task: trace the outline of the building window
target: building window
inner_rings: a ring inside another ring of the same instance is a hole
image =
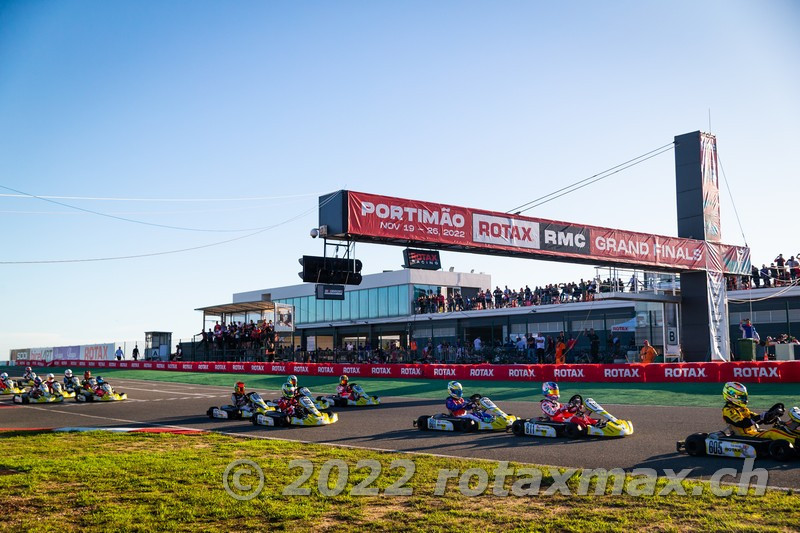
[[[359,291],[359,319],[369,318],[369,299],[368,290],[364,289]]]
[[[388,287],[381,287],[377,289],[377,317],[386,317],[388,314],[389,305],[388,296]]]

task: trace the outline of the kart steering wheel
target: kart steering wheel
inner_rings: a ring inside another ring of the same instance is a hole
[[[575,393],[568,402],[568,406],[573,409],[579,411],[583,405],[583,399],[581,395]]]

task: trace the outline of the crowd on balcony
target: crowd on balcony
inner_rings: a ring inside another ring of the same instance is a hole
[[[237,322],[233,321],[227,324],[217,321],[214,327],[200,333],[201,344],[205,349],[254,351],[263,350],[267,353],[274,353],[278,339],[272,320],[255,323],[252,319],[249,323]]]

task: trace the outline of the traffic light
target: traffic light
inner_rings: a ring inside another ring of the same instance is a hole
[[[314,256],[304,256],[298,261],[304,269],[298,274],[304,282],[309,282],[325,284],[354,285],[360,285],[362,278],[360,272],[362,268],[362,264],[360,260],[355,259],[333,258]]]

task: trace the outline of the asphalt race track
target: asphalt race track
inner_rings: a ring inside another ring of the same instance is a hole
[[[675,442],[694,432],[719,430],[723,426],[720,408],[711,408],[604,405],[615,417],[633,420],[635,434],[621,439],[592,439],[576,440],[517,437],[510,433],[471,433],[423,432],[412,427],[412,421],[421,415],[442,412],[444,400],[392,397],[382,398],[383,405],[375,407],[333,409],[339,413],[339,421],[331,426],[275,428],[253,426],[249,421],[209,420],[205,414],[209,407],[230,402],[230,388],[128,379],[119,379],[112,382],[116,390],[128,393],[128,401],[103,403],[78,403],[70,398],[59,404],[13,405],[11,396],[0,396],[0,428],[111,427],[168,426],[208,430],[243,436],[266,437],[361,447],[391,451],[406,451],[581,468],[652,468],[663,474],[665,468],[678,472],[684,469],[693,469],[687,477],[708,478],[721,468],[741,468],[741,460],[715,457],[693,457],[675,452]],[[800,489],[800,458],[783,465],[769,459],[758,459],[755,467],[768,469],[770,486]],[[504,401],[497,404],[506,412],[526,418],[539,415],[537,403]],[[267,399],[279,396],[276,391],[258,391]]]

